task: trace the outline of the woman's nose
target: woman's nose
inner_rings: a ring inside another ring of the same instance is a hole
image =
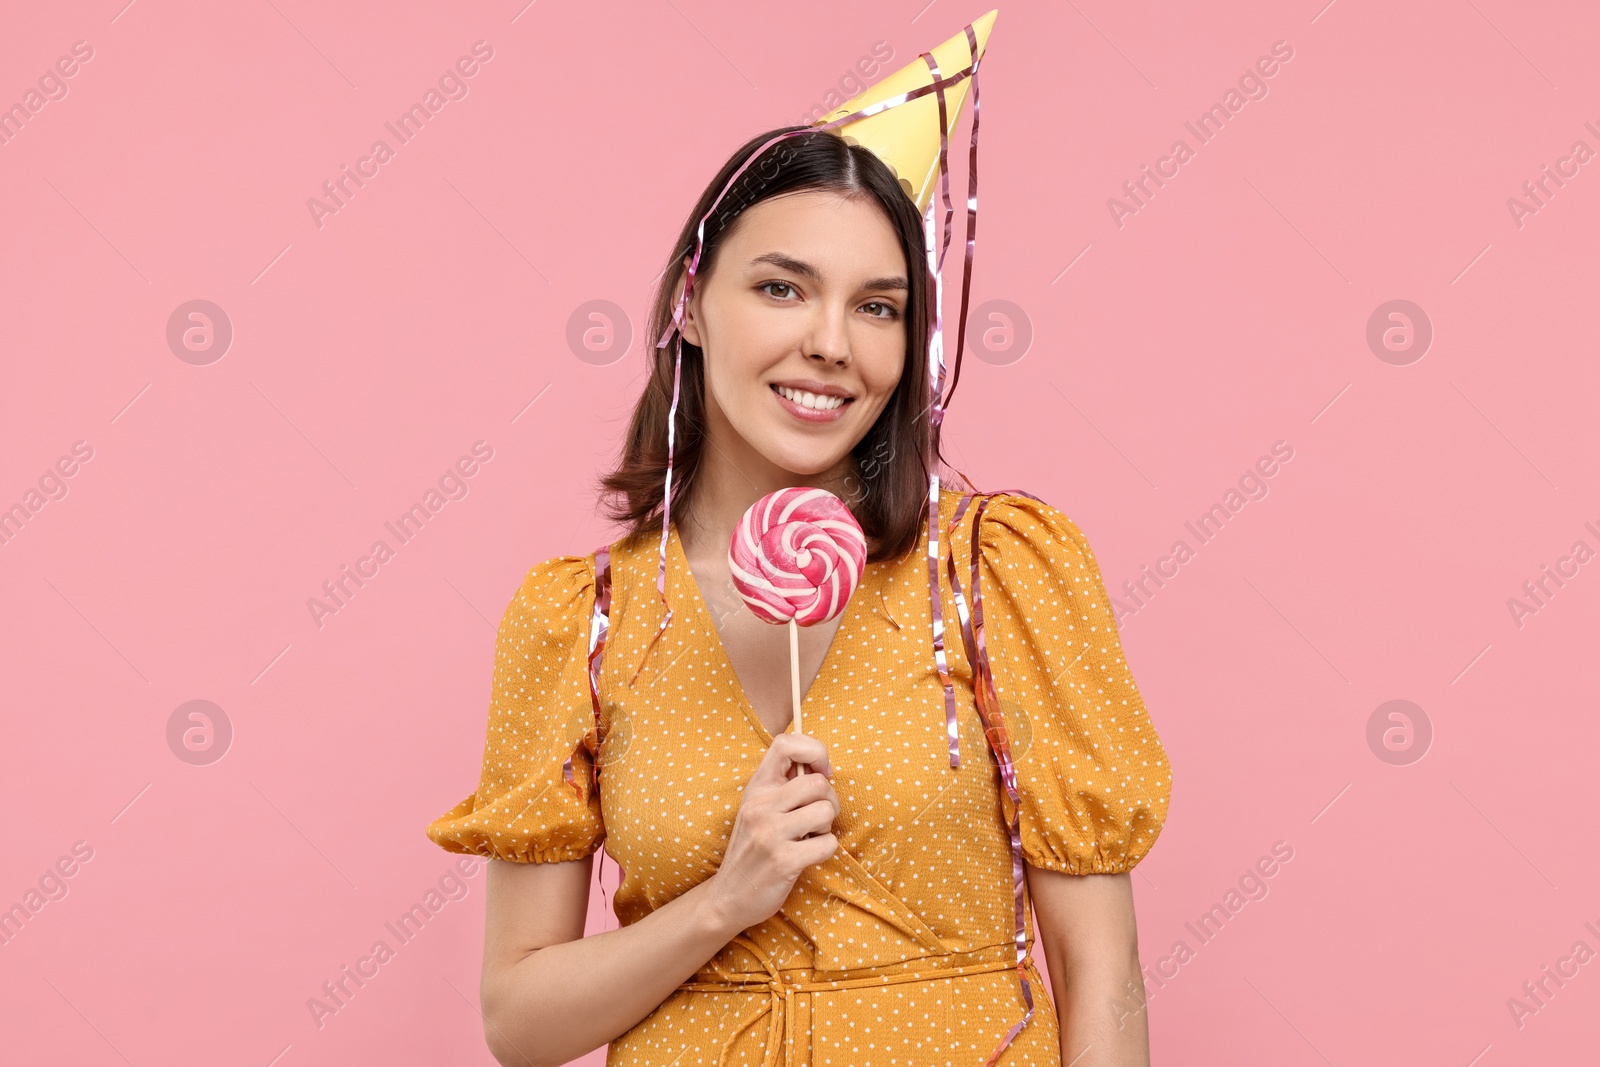
[[[825,309],[818,311],[806,349],[808,356],[839,365],[846,365],[851,358],[849,336],[846,319],[847,312],[841,309]]]

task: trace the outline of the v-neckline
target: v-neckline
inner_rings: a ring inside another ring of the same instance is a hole
[[[669,528],[669,546],[685,576],[688,589],[687,597],[692,603],[698,623],[706,630],[720,660],[729,677],[739,705],[746,719],[770,747],[775,737],[758,715],[741,682],[710,612],[681,542],[675,522]],[[860,584],[846,603],[844,612],[815,677],[801,698],[801,718],[808,723],[815,722],[809,714],[816,702],[814,695],[830,686],[836,669],[837,651],[852,637],[860,610],[856,605],[864,599],[862,593],[875,568],[871,563],[864,565]],[[789,723],[780,733],[792,733],[794,728],[792,713]],[[808,732],[815,727],[807,725]]]

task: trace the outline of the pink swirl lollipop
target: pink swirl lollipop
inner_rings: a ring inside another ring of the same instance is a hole
[[[773,624],[788,623],[794,732],[802,732],[799,668],[798,628],[830,620],[842,612],[860,580],[867,553],[864,534],[848,507],[832,493],[817,488],[789,487],[764,496],[746,511],[731,538],[729,553],[730,574],[737,592],[758,618]]]
[[[730,541],[729,560],[731,576],[739,595],[761,620],[777,624],[792,621],[804,627],[829,620],[841,613],[859,582],[867,553],[864,534],[848,507],[837,496],[818,488],[790,487],[766,495],[746,510]]]

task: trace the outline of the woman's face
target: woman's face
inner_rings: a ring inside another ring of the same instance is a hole
[[[905,258],[895,232],[875,200],[809,190],[769,198],[742,212],[721,244],[712,274],[697,273],[683,333],[704,352],[710,442],[748,478],[782,482],[787,475],[844,474],[851,449],[866,435],[897,388],[905,364],[908,293]]]

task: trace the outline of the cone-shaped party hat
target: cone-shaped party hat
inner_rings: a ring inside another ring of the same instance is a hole
[[[937,173],[940,144],[938,100],[930,94],[847,125],[838,131],[847,142],[863,144],[892,168],[906,192],[921,212],[926,210],[932,197]],[[934,80],[926,61],[920,56],[812,124],[820,126],[898,95],[927,86]],[[943,78],[982,58],[998,10],[992,10],[970,23],[977,43],[975,52],[971,49],[964,29],[931,51]],[[966,78],[945,92],[948,123],[947,136],[956,129],[971,82]]]

